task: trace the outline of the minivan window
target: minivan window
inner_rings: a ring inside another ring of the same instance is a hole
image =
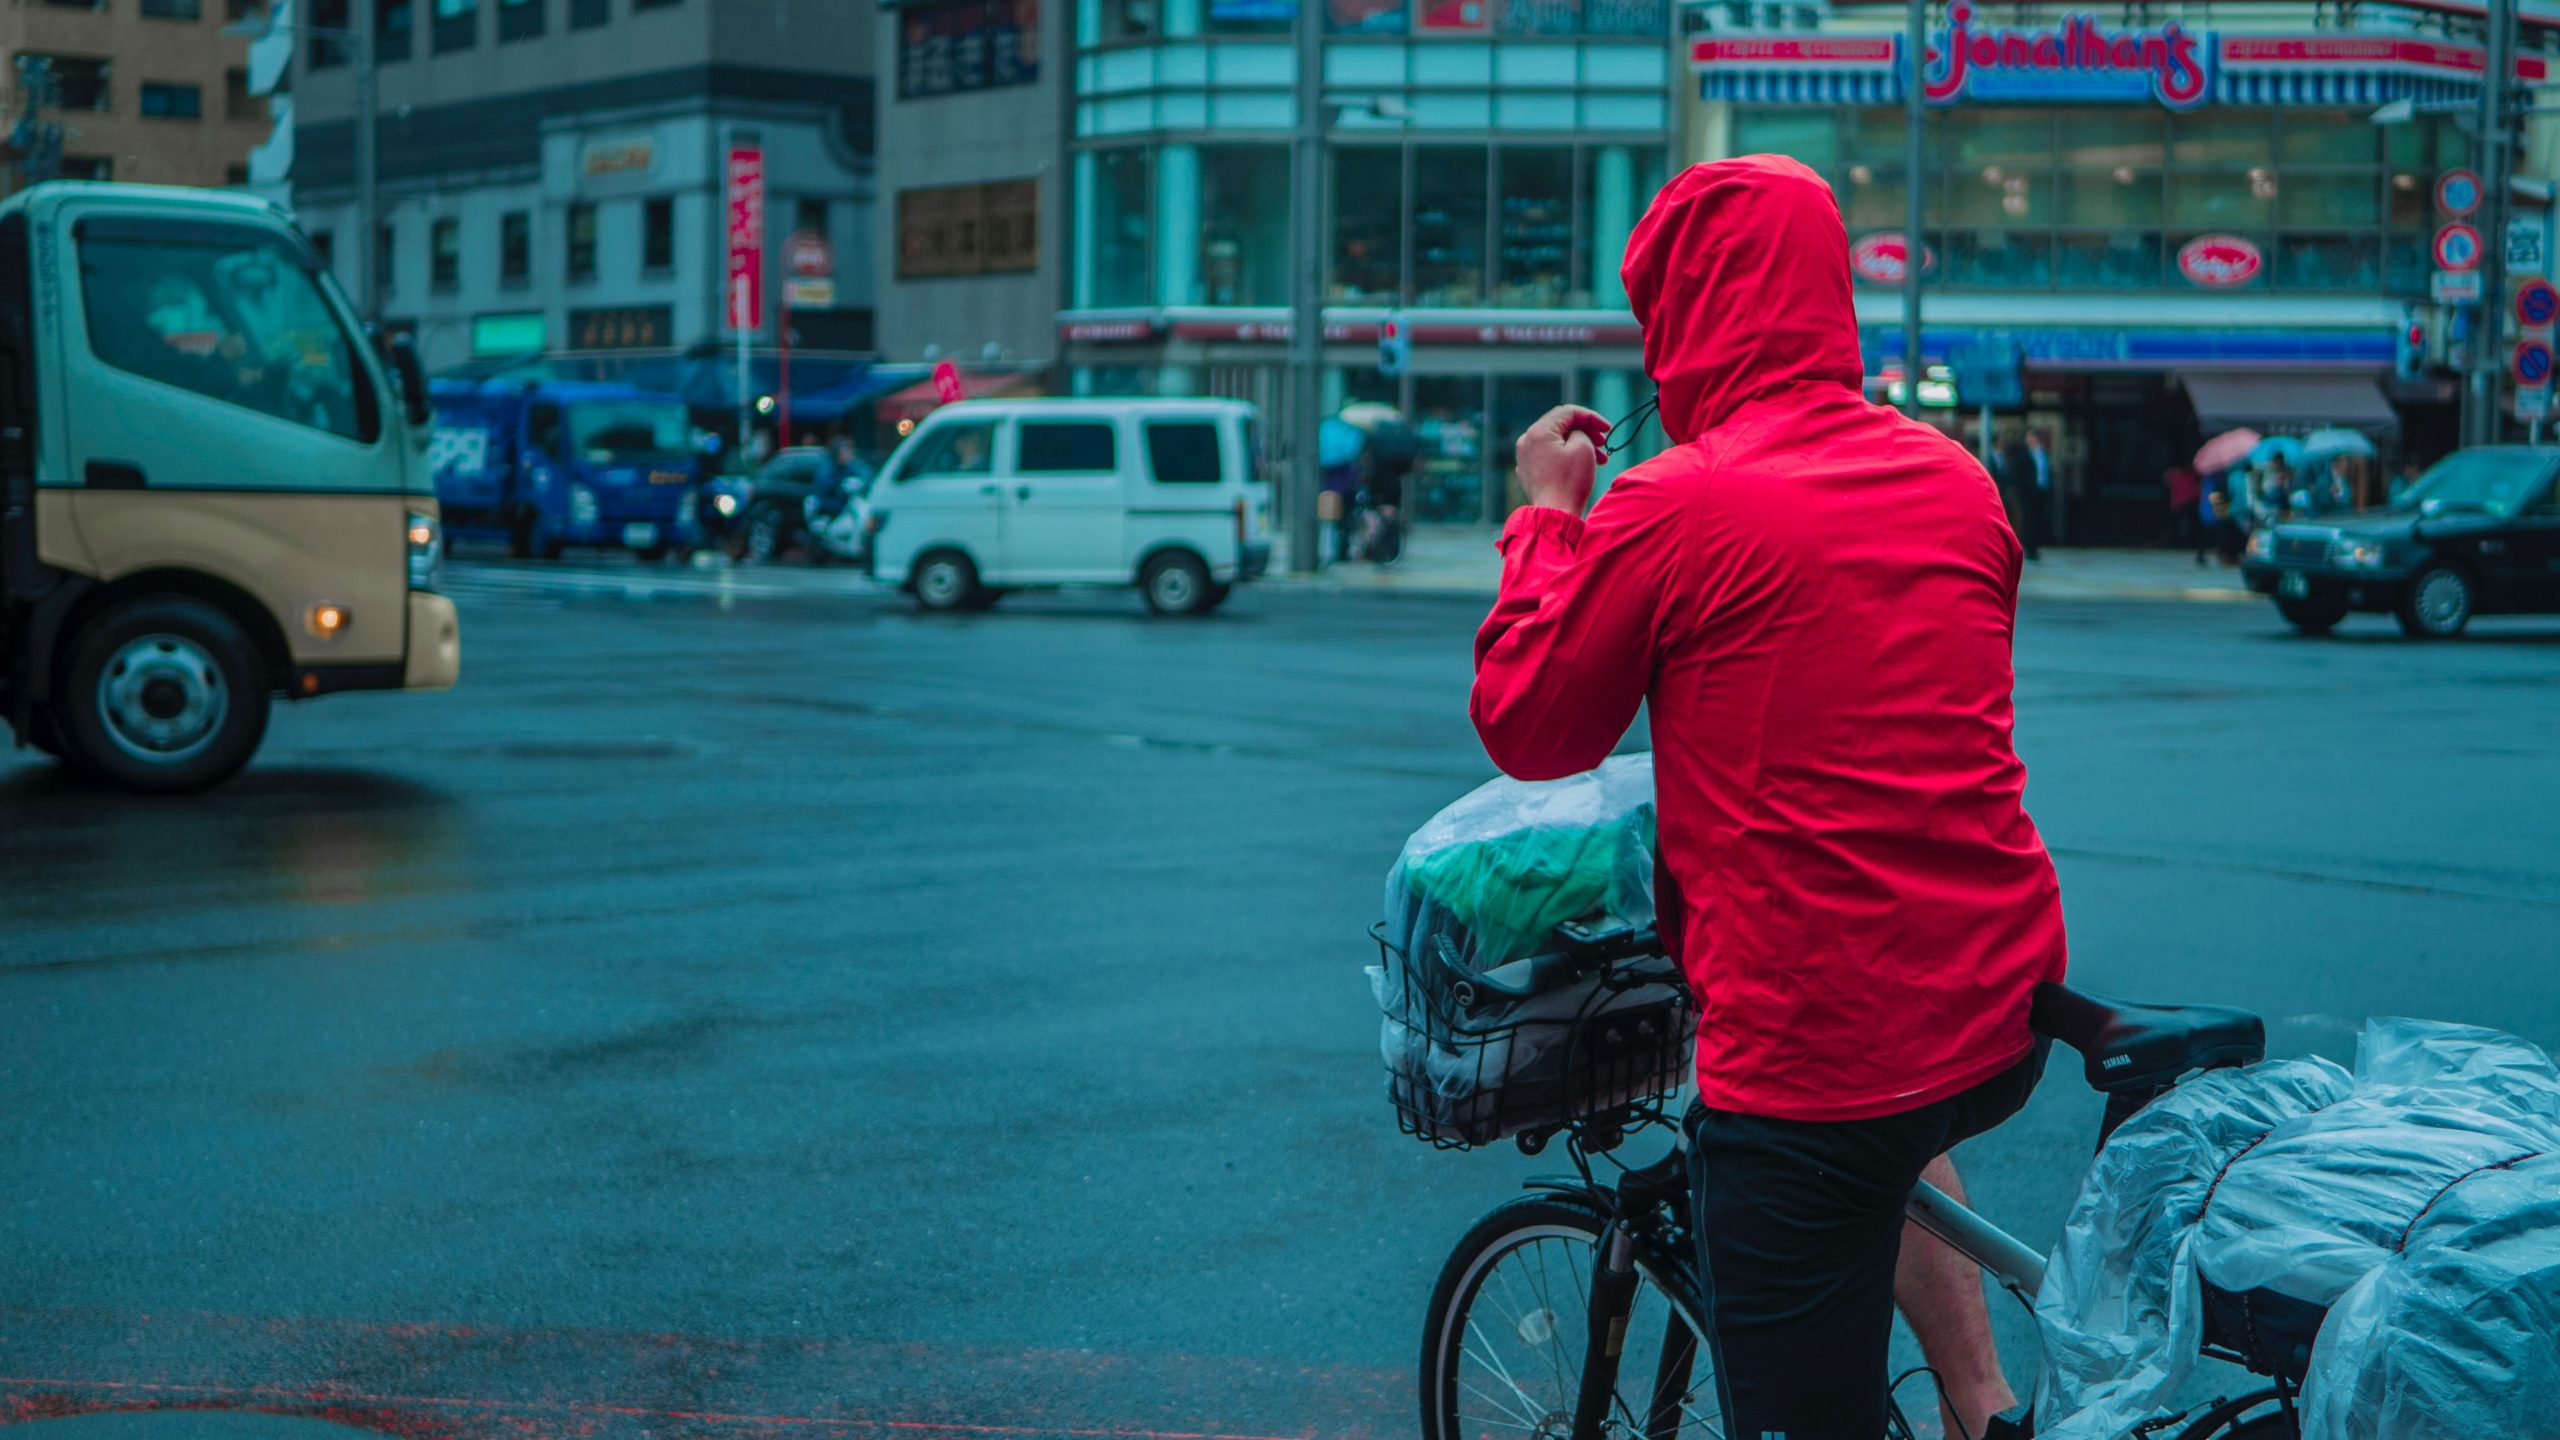
[[[1214,421],[1150,421],[1144,427],[1151,474],[1157,483],[1180,484],[1215,484],[1222,478],[1218,428]]]
[[[900,467],[899,481],[934,475],[974,475],[991,473],[993,425],[989,422],[963,423],[941,426],[919,440],[915,455]]]
[[[93,351],[106,364],[154,381],[351,439],[371,441],[379,429],[368,379],[356,357],[353,340],[332,312],[313,276],[277,247],[262,242],[98,235],[81,239],[84,313]]]
[[[1025,422],[1020,425],[1018,470],[1026,473],[1083,472],[1109,472],[1116,469],[1116,436],[1109,422]]]

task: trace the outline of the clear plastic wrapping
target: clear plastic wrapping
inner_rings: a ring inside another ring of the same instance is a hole
[[[1651,756],[1613,757],[1593,772],[1547,783],[1494,779],[1446,808],[1410,837],[1387,880],[1380,963],[1368,972],[1382,1013],[1381,1050],[1391,1093],[1409,1130],[1442,1143],[1477,1144],[1676,1087],[1686,1076],[1690,1017],[1685,982],[1666,956],[1648,956],[1546,993],[1463,1012],[1451,998],[1454,983],[1551,948],[1558,925],[1578,919],[1605,928],[1652,924],[1655,831]]]
[[[2545,1156],[2464,1179],[2411,1228],[2405,1248],[2349,1289],[2331,1309],[2314,1350],[2302,1408],[2302,1440],[2437,1440],[2446,1436],[2521,1436],[2548,1433],[2560,1408],[2560,1156]]]
[[[2263,1293],[2324,1308],[2395,1259],[2417,1221],[2479,1177],[2560,1147],[2560,1074],[2538,1048],[2498,1031],[2388,1018],[2366,1026],[2353,1076],[2322,1060],[2280,1061],[2202,1077],[2177,1089],[2123,1125],[2091,1166],[2036,1307],[2048,1362],[2040,1413],[2052,1440],[2101,1440],[2152,1414],[2183,1382],[2203,1341],[2206,1289],[2233,1296]]]

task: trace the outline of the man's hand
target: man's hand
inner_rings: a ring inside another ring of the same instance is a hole
[[[1517,473],[1527,503],[1579,515],[1588,504],[1599,457],[1599,447],[1609,434],[1609,421],[1590,409],[1564,404],[1549,410],[1519,436],[1515,446]]]

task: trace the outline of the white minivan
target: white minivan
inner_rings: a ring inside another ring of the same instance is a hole
[[[1269,562],[1269,487],[1257,475],[1257,414],[1250,404],[1223,399],[1127,397],[964,401],[937,408],[892,453],[868,496],[874,577],[910,592],[929,610],[982,608],[1010,589],[1071,585],[1135,585],[1158,614],[1204,614],[1222,602],[1236,583],[1261,576]]]

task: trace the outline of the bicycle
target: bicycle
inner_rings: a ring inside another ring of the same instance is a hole
[[[1606,998],[1660,983],[1664,957],[1650,929],[1600,932],[1568,924],[1549,952],[1481,976],[1445,977],[1451,1021],[1593,981],[1552,1077],[1569,1093],[1536,1095],[1541,1120],[1506,1132],[1504,1117],[1480,1107],[1456,1130],[1446,1106],[1424,1111],[1390,1079],[1405,1130],[1447,1148],[1465,1148],[1505,1132],[1529,1155],[1563,1135],[1578,1175],[1531,1177],[1527,1193],[1492,1210],[1465,1234],[1440,1272],[1426,1319],[1420,1374],[1423,1440],[1474,1440],[1499,1433],[1543,1440],[1675,1440],[1725,1436],[1708,1361],[1706,1313],[1691,1234],[1687,1154],[1679,1141],[1660,1159],[1599,1180],[1592,1167],[1640,1129],[1671,1124],[1662,1094],[1623,1099],[1628,1077],[1656,1067],[1628,1059],[1633,1011]],[[2089,1084],[2107,1097],[2098,1143],[2134,1113],[2191,1076],[2264,1058],[2264,1025],[2257,1016],[2223,1007],[2123,1005],[2052,984],[2038,987],[2031,1023],[2036,1033],[2080,1052]],[[2137,1426],[2145,1440],[2295,1440],[2294,1402],[2317,1314],[2252,1318],[2247,1302],[2208,1297],[2205,1356],[2253,1370],[2273,1383]],[[1981,1268],[2004,1292],[2031,1308],[2046,1272],[2043,1255],[1924,1181],[1909,1201],[1908,1218]],[[2022,1407],[1970,1440],[2032,1440],[2034,1418]],[[1916,1436],[1897,1401],[1889,1399],[1887,1440]],[[1615,1039],[1586,1055],[1588,1027],[1608,1024]],[[1921,1371],[1891,1379],[1893,1392]]]

